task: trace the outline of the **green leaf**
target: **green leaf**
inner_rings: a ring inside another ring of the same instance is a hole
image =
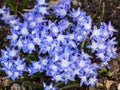
[[[28,1],[29,0],[22,0],[22,12],[24,8],[25,10],[26,5],[27,7]]]
[[[56,18],[55,14],[52,14],[51,16],[52,20],[55,20]]]
[[[97,17],[97,14],[95,14],[91,17],[93,18]]]
[[[104,68],[98,71],[99,74],[107,73],[107,71],[108,73],[107,68]]]
[[[31,54],[26,57],[29,58],[31,60],[39,60],[37,59],[35,54]]]
[[[22,84],[21,90],[26,90],[24,86]]]
[[[42,74],[38,72],[36,73],[31,76],[32,79],[39,78],[43,78]]]
[[[32,81],[25,81],[24,80],[23,85],[26,85],[34,87],[38,89],[39,90],[43,90],[43,86],[39,84],[31,82]]]
[[[82,41],[81,48],[83,49],[85,45],[85,41]]]
[[[58,82],[53,86],[57,87],[55,86],[59,86],[65,83],[61,82]]]
[[[6,2],[10,7],[13,12],[16,12],[17,8],[17,7],[13,0],[6,0]]]
[[[3,74],[5,72],[2,70],[0,70],[0,74]]]
[[[103,1],[102,9],[102,13],[101,13],[99,22],[98,27],[100,27],[100,23],[102,22],[104,18],[105,8],[105,3]]]
[[[23,78],[21,79],[17,79],[13,81],[10,81],[10,84],[17,83],[22,83],[23,87],[25,86],[23,85],[31,86],[39,90],[43,90],[43,86],[37,83],[35,83],[32,81],[30,80],[32,79]]]
[[[119,44],[120,42],[120,37],[118,40]]]

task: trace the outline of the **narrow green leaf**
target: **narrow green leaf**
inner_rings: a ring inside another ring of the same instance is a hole
[[[97,14],[95,14],[91,17],[93,18],[97,17]]]
[[[107,69],[105,68],[102,69],[97,72],[100,74],[107,73]]]
[[[84,48],[85,45],[85,41],[82,41],[81,48]]]
[[[25,10],[26,5],[27,7],[28,1],[29,0],[22,0],[22,12],[24,8]]]
[[[28,85],[36,88],[39,90],[43,90],[43,86],[39,84],[31,82],[32,81],[24,81],[23,83],[24,85]]]
[[[102,22],[104,18],[105,8],[105,3],[103,1],[102,8],[102,13],[101,13],[99,22],[98,27],[100,27],[100,23]]]
[[[26,57],[29,58],[31,60],[39,60],[37,59],[35,54],[31,54]]]
[[[10,7],[13,12],[16,12],[17,7],[13,0],[6,0],[6,2]]]
[[[54,85],[55,87],[58,86],[62,85],[63,83],[64,82],[59,82]]]
[[[24,86],[22,84],[21,90],[26,90]]]

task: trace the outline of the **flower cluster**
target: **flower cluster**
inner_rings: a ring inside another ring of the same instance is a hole
[[[112,27],[110,21],[108,25],[104,24],[106,23],[101,23],[101,25],[99,29],[98,30],[96,26],[95,25],[93,30],[92,32],[92,36],[91,34],[90,38],[92,41],[91,40],[91,45],[86,46],[92,50],[90,51],[94,53],[95,51],[96,53],[95,52],[96,56],[96,57],[100,59],[102,61],[101,65],[103,66],[101,67],[105,66],[109,66],[108,64],[108,60],[109,62],[111,58],[115,58],[117,54],[116,52],[117,48],[116,50],[115,45],[116,44],[118,43],[114,40],[116,40],[115,36],[114,38],[112,38],[113,36],[113,32],[116,32],[116,30]]]
[[[26,65],[24,61],[25,61],[25,58],[21,59],[19,55],[18,54],[18,50],[14,49],[15,48],[9,49],[11,48],[6,47],[6,50],[1,50],[2,54],[2,57],[0,59],[1,65],[4,66],[0,69],[3,70],[4,70],[8,76],[8,78],[12,78],[13,80],[17,78],[23,74],[23,72],[27,70],[26,67]]]
[[[99,30],[95,25],[93,30],[92,28],[92,21],[91,17],[86,15],[86,13],[82,11],[81,11],[79,7],[77,10],[73,8],[70,6],[71,0],[63,0],[54,7],[50,8],[48,4],[43,0],[37,0],[37,3],[33,9],[28,13],[24,13],[23,16],[24,21],[22,22],[21,23],[20,18],[16,18],[14,15],[10,15],[10,9],[3,6],[0,10],[0,20],[2,20],[7,24],[11,25],[10,32],[11,30],[11,35],[6,36],[10,41],[10,48],[6,47],[6,50],[1,50],[2,52],[2,56],[0,59],[2,61],[0,61],[3,67],[4,68],[0,68],[5,71],[9,78],[15,79],[22,75],[23,72],[29,72],[30,76],[37,72],[41,72],[46,71],[46,76],[51,76],[54,81],[56,82],[61,81],[65,83],[65,84],[69,81],[67,80],[75,81],[75,77],[78,76],[80,79],[80,86],[84,84],[93,86],[97,80],[97,69],[99,69],[107,65],[111,58],[115,58],[117,54],[116,51],[115,44],[118,43],[114,40],[117,38],[113,38],[113,33],[117,31],[111,26],[110,22],[108,26],[104,23],[101,23]],[[25,63],[26,62],[25,58],[23,59],[20,58],[19,53],[21,51],[30,55],[36,53],[37,53],[37,61],[35,60],[31,60],[29,65],[27,67]],[[100,64],[95,63],[91,60],[95,57],[90,54],[95,52],[96,60],[99,59],[103,62]],[[52,85],[48,86],[47,87],[45,83],[44,86],[46,88],[51,88],[50,90],[56,90],[56,88],[52,89],[53,87]],[[88,53],[84,48],[91,50],[91,53]],[[83,43],[90,43],[85,45],[83,49],[82,45]],[[46,89],[44,90],[48,90],[50,89]]]

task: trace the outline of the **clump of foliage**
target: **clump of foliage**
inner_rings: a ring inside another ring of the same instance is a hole
[[[59,3],[53,7],[49,7],[48,3],[43,0],[37,0],[37,2],[33,9],[32,8],[30,12],[22,14],[23,20],[20,18],[10,14],[10,8],[5,6],[0,9],[0,20],[4,21],[5,24],[10,25],[10,30],[11,34],[6,37],[10,40],[10,45],[1,50],[2,54],[0,60],[1,66],[2,64],[1,70],[4,70],[7,75],[7,77],[13,80],[19,79],[20,77],[24,78],[24,73],[31,77],[38,73],[43,74],[50,77],[50,82],[44,83],[43,82],[43,86],[45,90],[58,90],[59,87],[61,90],[66,89],[71,87],[71,84],[67,86],[61,87],[59,83],[63,83],[67,85],[68,83],[72,81],[72,87],[77,86],[82,86],[83,84],[88,85],[94,86],[98,80],[97,78],[98,74],[97,70],[101,69],[105,67],[109,67],[108,63],[112,58],[116,58],[117,54],[115,44],[117,44],[116,39],[112,34],[117,31],[113,27],[110,22],[107,26],[103,21],[98,29],[97,26],[92,26],[92,18],[86,15],[86,12],[81,11],[80,8],[75,9],[71,5],[71,0],[63,0]],[[77,80],[77,85],[76,83]]]

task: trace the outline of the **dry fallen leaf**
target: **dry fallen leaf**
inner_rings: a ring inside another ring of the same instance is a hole
[[[120,84],[119,82],[117,89],[120,90]]]
[[[110,90],[110,86],[115,82],[113,81],[107,80],[105,85],[107,90]]]
[[[50,0],[48,4],[49,4],[50,7],[54,7],[56,4],[60,3],[61,0]]]

